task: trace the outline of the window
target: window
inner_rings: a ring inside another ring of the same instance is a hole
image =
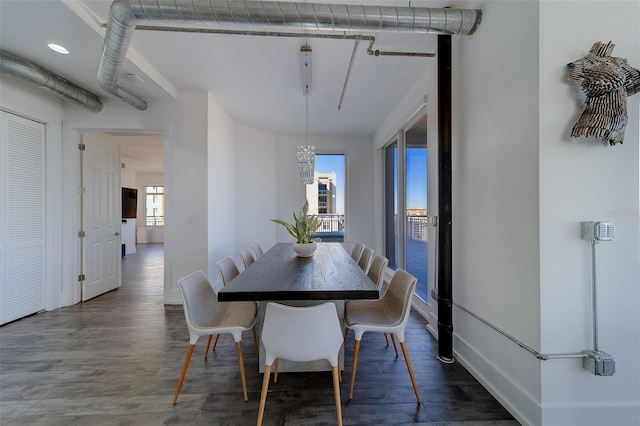
[[[388,266],[393,269],[401,268],[406,270],[417,278],[416,295],[426,301],[428,297],[428,250],[427,164],[426,113],[411,121],[384,150],[384,203],[385,225],[385,254],[389,261]]]
[[[314,183],[307,185],[306,195],[309,206],[309,215],[318,215],[322,222],[320,227],[313,238],[320,238],[324,241],[343,242],[345,233],[345,174],[346,154],[316,154],[315,161]]]
[[[147,226],[164,226],[164,186],[145,186],[145,217]]]

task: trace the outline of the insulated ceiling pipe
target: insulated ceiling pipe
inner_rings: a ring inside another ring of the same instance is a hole
[[[118,76],[134,30],[139,22],[204,25],[208,26],[229,24],[305,30],[325,30],[345,32],[403,32],[470,35],[474,33],[481,20],[481,10],[469,9],[348,5],[268,1],[210,0],[206,1],[178,0],[115,0],[111,7],[98,74],[98,81],[104,89],[140,110],[147,109],[147,102],[118,84]]]
[[[69,100],[82,107],[96,113],[102,111],[103,107],[103,101],[96,95],[87,91],[40,66],[19,58],[13,55],[4,52],[0,52],[0,74],[15,77],[36,85],[37,87],[50,92],[66,100]]]

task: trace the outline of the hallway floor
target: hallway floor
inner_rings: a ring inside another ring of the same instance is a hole
[[[262,378],[251,333],[244,334],[243,345],[249,400],[244,403],[234,341],[229,335],[222,336],[215,352],[210,353],[208,360],[203,359],[206,338],[198,341],[177,406],[172,401],[189,340],[182,307],[163,304],[163,246],[156,244],[137,245],[137,253],[125,256],[122,265],[123,287],[87,302],[28,317],[0,327],[0,425],[143,425],[178,424],[250,425],[256,423]],[[386,347],[383,335],[369,334],[362,340],[354,400],[347,401],[354,338],[348,340],[341,391],[344,425],[519,425],[510,414],[458,363],[447,365],[436,360],[436,342],[426,330],[424,319],[413,313],[407,329],[406,340],[423,404],[417,405],[402,355],[396,359],[392,346]],[[281,373],[277,384],[271,384],[265,412],[264,425],[315,425],[336,423],[331,376],[329,372],[312,373]]]

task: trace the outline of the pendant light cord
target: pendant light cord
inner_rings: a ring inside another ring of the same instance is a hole
[[[305,138],[305,145],[309,146],[308,142],[309,116],[309,95],[307,94],[305,95],[306,103],[306,119]]]

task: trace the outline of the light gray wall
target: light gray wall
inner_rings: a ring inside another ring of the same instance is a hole
[[[639,135],[640,93],[629,97],[627,103],[629,122],[626,129],[624,144],[611,147],[588,138],[569,139],[570,128],[579,116],[582,99],[573,82],[567,81],[567,63],[583,57],[595,41],[614,42],[613,56],[624,58],[635,68],[640,68],[640,1],[606,1],[583,2],[559,1],[540,4],[539,92],[539,160],[540,249],[541,349],[546,352],[576,351],[593,348],[590,314],[590,255],[588,243],[580,239],[580,221],[612,221],[617,228],[614,241],[597,244],[598,313],[600,349],[613,355],[616,361],[616,371],[613,377],[596,377],[581,369],[578,361],[546,362],[542,364],[542,420],[544,424],[638,424],[640,417],[640,267]]]
[[[235,252],[234,236],[235,212],[235,182],[233,177],[236,169],[235,129],[233,121],[224,109],[210,93],[208,99],[208,163],[207,168],[208,178],[207,198],[208,210],[208,276],[211,283],[219,284],[219,277],[215,263],[225,257],[232,257]]]
[[[236,138],[235,151],[236,155],[234,181],[234,198],[236,214],[234,218],[234,239],[237,250],[248,248],[255,243],[260,244],[264,252],[276,243],[276,225],[269,220],[276,217],[276,206],[280,201],[277,189],[278,185],[276,167],[276,138],[274,134],[241,124],[235,124]]]
[[[538,3],[531,1],[519,2],[482,2],[484,21],[475,36],[454,39],[454,88],[453,222],[454,302],[472,311],[536,350],[540,350],[540,321],[538,180],[539,176],[538,149]],[[541,377],[539,360],[458,308],[454,308],[454,345],[457,358],[478,376],[490,378],[489,385],[498,397],[512,406],[513,413],[528,424],[540,424]]]

